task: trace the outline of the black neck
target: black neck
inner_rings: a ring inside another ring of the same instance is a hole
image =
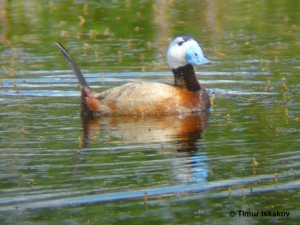
[[[175,78],[175,86],[185,88],[190,91],[196,92],[200,90],[201,88],[196,76],[193,65],[189,64],[186,65],[172,70],[173,73]]]

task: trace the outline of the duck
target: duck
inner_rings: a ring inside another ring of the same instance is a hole
[[[188,35],[177,35],[172,40],[167,51],[167,62],[174,76],[174,83],[170,84],[164,83],[139,81],[127,83],[99,93],[94,92],[88,85],[81,71],[74,60],[65,48],[58,42],[54,42],[63,55],[72,69],[82,89],[81,94],[81,116],[94,116],[98,117],[105,116],[133,116],[137,115],[144,116],[152,116],[157,115],[161,116],[174,115],[191,114],[208,111],[210,107],[210,101],[208,93],[204,87],[198,81],[196,75],[194,66],[198,66],[212,63],[204,55],[201,45],[195,39]]]

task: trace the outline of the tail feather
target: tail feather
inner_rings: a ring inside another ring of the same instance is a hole
[[[68,63],[72,69],[80,85],[82,86],[83,90],[87,96],[91,96],[89,95],[93,92],[92,91],[88,85],[81,71],[74,60],[68,52],[60,43],[56,42],[55,43],[58,48],[62,53],[66,59]]]

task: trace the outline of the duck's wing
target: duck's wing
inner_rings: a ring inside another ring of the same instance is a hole
[[[62,53],[66,59],[68,63],[72,69],[79,83],[82,87],[87,96],[89,96],[92,92],[92,91],[88,85],[81,71],[74,60],[68,52],[60,43],[56,42],[55,43],[58,48]]]

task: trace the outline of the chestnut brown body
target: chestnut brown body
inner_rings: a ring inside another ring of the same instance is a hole
[[[202,87],[199,91],[193,92],[184,88],[166,84],[154,82],[132,82],[100,93],[96,93],[86,96],[85,92],[82,92],[82,97],[83,103],[82,110],[82,114],[88,113],[85,111],[88,110],[93,111],[95,115],[100,116],[123,115],[131,116],[134,115],[163,115],[186,114],[194,113],[204,111],[209,108],[209,98],[206,90]],[[84,106],[85,103],[87,107]]]

